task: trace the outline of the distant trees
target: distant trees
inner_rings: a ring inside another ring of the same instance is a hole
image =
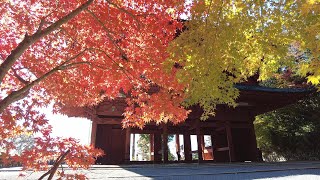
[[[265,160],[270,161],[286,160],[320,160],[320,143],[318,142],[320,137],[320,95],[316,94],[311,97],[296,104],[277,110],[261,115],[256,118],[255,125],[257,140],[259,148],[262,150]]]
[[[29,150],[33,148],[34,146],[34,142],[35,140],[32,134],[21,134],[16,137],[11,139],[12,143],[15,145],[16,149],[16,153],[20,155],[26,150]]]
[[[14,137],[8,139],[9,143],[11,143],[16,147],[15,150],[16,151],[11,152],[21,156],[24,151],[32,149],[34,146],[34,142],[35,140],[32,134],[21,134]],[[0,157],[0,167],[5,166],[21,165],[20,164],[19,162],[11,163],[6,165],[2,163],[1,158],[1,154]],[[0,149],[0,155],[1,153],[1,152],[5,152],[6,150],[7,149],[4,148]]]
[[[139,147],[140,152],[139,152],[142,157],[143,160],[146,161],[150,161],[150,134],[139,134],[139,138],[137,142],[137,146]],[[173,161],[176,160],[176,156],[174,156],[174,155],[170,148],[168,148],[168,159],[169,161]],[[168,137],[168,143],[172,142],[174,140],[174,136],[173,134],[169,134]],[[156,151],[155,153],[157,153]]]
[[[139,150],[139,154],[142,156],[142,160],[145,161],[150,161],[150,134],[139,134],[139,138],[137,142],[137,147],[138,145],[140,152]]]
[[[177,153],[175,152],[171,152],[171,150],[169,146],[168,148],[168,159],[169,161],[173,161],[177,159],[175,155],[173,155]],[[173,134],[169,134],[168,137],[168,144],[174,140],[175,135]]]

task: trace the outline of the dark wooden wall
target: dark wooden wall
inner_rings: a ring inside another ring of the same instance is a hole
[[[97,132],[95,147],[104,150],[105,154],[104,156],[97,159],[96,164],[120,164],[124,163],[125,155],[125,140],[126,136],[125,135],[126,131],[122,130],[121,126],[117,125],[99,124],[98,123],[96,134]]]
[[[232,128],[232,136],[234,151],[235,157],[235,161],[239,162],[250,161],[257,161],[257,148],[255,140],[252,133],[255,133],[249,128]]]

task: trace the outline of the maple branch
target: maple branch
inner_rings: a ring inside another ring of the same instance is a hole
[[[96,48],[90,48],[93,50],[99,51],[100,52],[107,56],[112,62],[118,66],[120,70],[122,70],[125,75],[126,75],[129,80],[132,80],[132,78],[131,79],[125,71],[128,71],[126,69],[119,65],[121,64],[118,63],[109,56],[104,50]],[[130,72],[127,73],[131,74],[132,77],[134,77]]]
[[[141,26],[140,22],[136,17],[135,15],[134,15],[130,12],[120,7],[116,4],[108,0],[105,1],[107,2],[115,7],[121,11],[122,11],[130,16],[136,21],[138,26],[138,30],[139,30]]]
[[[40,21],[39,26],[37,30],[37,33],[39,33],[46,22],[44,18],[43,17]]]
[[[23,98],[27,96],[31,88],[39,83],[45,79],[49,76],[60,70],[63,70],[63,67],[69,62],[75,59],[81,55],[89,49],[85,49],[76,55],[65,61],[61,64],[55,67],[49,71],[44,74],[40,77],[33,81],[27,84],[19,90],[11,92],[9,95],[2,100],[0,102],[0,115],[4,110],[4,109],[10,105],[10,104]]]
[[[70,150],[67,150],[67,151],[60,155],[57,159],[53,165],[51,169],[50,169],[37,180],[41,180],[45,177],[49,175],[48,180],[51,180],[53,177],[59,166],[63,161],[65,158],[70,152]]]
[[[57,70],[64,70],[62,69],[61,68],[71,61],[79,57],[87,51],[90,49],[86,48],[74,56],[63,62],[63,63],[56,67],[57,68],[59,69]]]
[[[45,19],[55,12],[57,12],[57,10],[54,11],[52,11],[42,18],[41,17],[39,25],[37,31],[38,32],[40,32],[41,31],[43,26],[46,24],[50,24],[51,23],[45,20]],[[57,7],[55,8],[57,9]]]
[[[18,45],[14,50],[12,50],[10,54],[1,65],[0,68],[0,84],[1,84],[5,76],[13,65],[29,47],[41,38],[49,34],[59,28],[61,25],[66,23],[87,8],[93,1],[94,0],[88,0],[88,1],[77,8],[68,14],[49,26],[43,30],[40,29],[32,35],[30,36],[26,33],[24,38]]]
[[[82,62],[77,62],[68,64],[60,67],[60,70],[63,70],[70,69],[70,67],[73,67],[77,65],[86,64],[90,65],[92,63],[85,61],[80,61]]]
[[[55,33],[54,36],[55,37],[53,37],[48,40],[44,42],[45,45],[50,48],[52,46],[52,42],[57,39],[58,34],[62,31],[59,31]]]
[[[1,60],[5,60],[4,56],[1,54],[0,55]]]
[[[147,13],[149,14],[144,13],[146,14],[137,14],[134,16],[140,16],[144,17],[151,16],[155,16],[157,14],[153,13]]]
[[[93,16],[93,17],[103,28],[107,33],[108,38],[110,39],[113,44],[120,52],[122,56],[125,56],[125,53],[121,47],[117,45],[115,41],[111,35],[110,36],[111,32],[99,18],[91,11],[87,9],[86,10],[89,14]]]
[[[72,41],[69,42],[71,42],[73,47],[76,45],[74,44],[79,44],[77,40],[78,39],[76,39],[71,35],[62,27],[60,27],[61,31],[60,32]]]
[[[75,66],[79,65],[86,64],[92,67],[96,67],[100,69],[107,70],[111,70],[111,68],[104,67],[99,65],[94,64],[91,62],[86,61],[82,61],[80,62],[76,62],[65,65],[60,68],[60,70],[70,69],[72,68],[76,68]]]
[[[21,89],[17,91],[12,91],[7,97],[2,100],[1,99],[0,106],[0,115],[4,110],[4,109],[10,105],[10,104],[23,98],[28,95],[30,88],[25,88],[29,86],[26,86]]]
[[[16,70],[17,69],[12,68],[11,69],[13,72],[15,77],[22,83],[26,85],[30,82],[25,80],[20,76],[19,76]]]

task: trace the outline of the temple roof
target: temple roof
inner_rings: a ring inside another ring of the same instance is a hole
[[[235,87],[240,90],[240,96],[236,101],[239,105],[235,108],[229,107],[223,104],[217,105],[216,116],[209,119],[216,119],[227,118],[232,119],[236,117],[241,114],[246,114],[256,115],[271,111],[294,103],[301,99],[306,97],[314,92],[316,92],[315,88],[273,88],[260,86],[256,84],[236,84]],[[121,117],[126,105],[123,97],[112,101],[104,101],[96,106],[92,107],[65,107],[63,113],[69,116],[81,117],[85,117],[91,119],[94,117]],[[198,118],[202,113],[200,107],[196,107],[190,115],[189,118],[193,119]]]
[[[275,88],[267,87],[256,85],[237,84],[236,84],[235,87],[241,91],[241,90],[250,91],[255,91],[268,92],[285,93],[311,93],[315,91],[315,89],[313,88]]]
[[[236,101],[237,105],[235,108],[231,107],[224,104],[218,104],[215,113],[217,114],[213,117],[209,117],[208,121],[222,121],[226,120],[235,121],[240,121],[244,120],[243,117],[251,117],[278,109],[284,107],[288,105],[293,104],[315,92],[316,92],[316,88],[275,88],[265,87],[254,84],[236,84],[235,87],[240,90],[240,94]],[[189,116],[189,120],[197,119],[201,116],[202,112],[201,108],[197,106],[192,107],[192,112]]]

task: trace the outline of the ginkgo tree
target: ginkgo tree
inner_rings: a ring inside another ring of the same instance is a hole
[[[202,1],[194,1],[189,8],[189,18],[185,25],[185,29],[171,44],[169,50],[171,54],[167,64],[169,68],[174,64],[178,63],[180,67],[177,77],[181,83],[186,84],[184,106],[199,104],[204,109],[203,120],[213,114],[217,104],[227,104],[231,106],[236,106],[235,99],[239,96],[239,92],[233,85],[245,81],[249,77],[259,73],[259,80],[265,80],[281,70],[289,70],[303,77],[307,77],[308,81],[314,84],[319,84],[320,76],[320,4],[319,0],[296,1],[276,0],[204,0]]]
[[[39,108],[46,106],[51,102],[55,102],[54,111],[59,112],[61,107],[68,106],[87,106],[97,104],[105,98],[116,98],[120,91],[127,95],[128,106],[123,126],[134,126],[143,127],[144,123],[153,120],[178,122],[186,118],[187,112],[180,104],[183,99],[183,86],[175,80],[175,69],[170,73],[165,73],[162,65],[168,56],[166,49],[169,43],[174,37],[177,29],[181,27],[181,23],[175,20],[183,4],[181,1],[171,0],[166,1],[158,0],[147,1],[143,0],[121,1],[117,0],[58,0],[54,1],[40,0],[5,0],[0,2],[0,95],[0,146],[7,150],[1,153],[1,159],[5,162],[11,159],[21,162],[25,169],[43,170],[48,168],[47,161],[57,156],[60,163],[65,157],[67,165],[75,168],[80,167],[87,167],[94,162],[96,156],[101,155],[101,151],[89,146],[78,145],[77,140],[71,138],[67,139],[55,138],[50,136],[51,129],[44,115],[39,112]],[[34,148],[27,150],[19,155],[11,154],[15,148],[14,144],[6,140],[24,133],[37,134],[34,143]],[[152,94],[148,93],[149,89],[157,85],[157,92]]]

